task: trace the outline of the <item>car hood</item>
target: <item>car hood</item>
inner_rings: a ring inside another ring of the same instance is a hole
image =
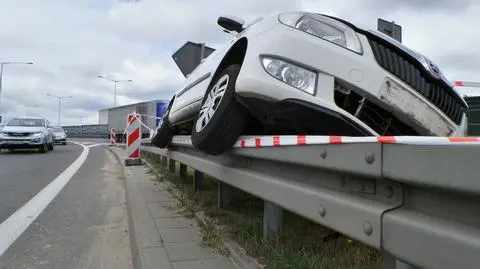
[[[42,127],[37,127],[19,126],[6,126],[1,129],[2,132],[44,132],[46,128]]]
[[[65,135],[65,132],[53,132],[54,135]]]

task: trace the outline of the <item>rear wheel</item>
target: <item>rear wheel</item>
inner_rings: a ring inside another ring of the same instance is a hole
[[[235,99],[235,85],[238,74],[240,70],[240,66],[235,64],[230,66],[225,69],[214,79],[214,83],[207,91],[203,99],[201,109],[193,126],[191,139],[194,146],[207,154],[216,155],[220,154],[232,147],[243,131],[248,122],[250,115],[248,110]]]
[[[170,112],[170,106],[165,113],[162,119],[162,122],[155,132],[153,136],[151,138],[151,143],[155,146],[161,148],[165,148],[171,141],[174,135],[174,130],[172,126],[170,124],[168,120],[169,110]]]
[[[55,150],[54,149],[54,143],[52,139],[52,142],[48,145],[48,149],[51,151]]]

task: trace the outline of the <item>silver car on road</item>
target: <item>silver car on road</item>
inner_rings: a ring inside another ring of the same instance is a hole
[[[67,132],[61,127],[58,126],[53,128],[54,141],[56,144],[60,144],[65,145],[67,144]]]
[[[37,149],[41,152],[44,153],[54,149],[53,127],[47,118],[39,117],[16,117],[9,121],[0,131],[0,149],[7,149],[12,152],[17,149]]]

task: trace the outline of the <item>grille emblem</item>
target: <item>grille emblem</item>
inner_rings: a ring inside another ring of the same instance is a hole
[[[428,60],[429,71],[436,77],[441,77],[441,73],[440,70],[437,65],[436,66],[433,62],[429,61]]]

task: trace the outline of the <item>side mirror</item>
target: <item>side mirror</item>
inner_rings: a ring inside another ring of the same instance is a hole
[[[244,21],[240,19],[232,17],[219,17],[217,21],[217,24],[221,26],[223,28],[229,31],[233,31],[238,33],[244,30],[243,25],[244,25]]]

